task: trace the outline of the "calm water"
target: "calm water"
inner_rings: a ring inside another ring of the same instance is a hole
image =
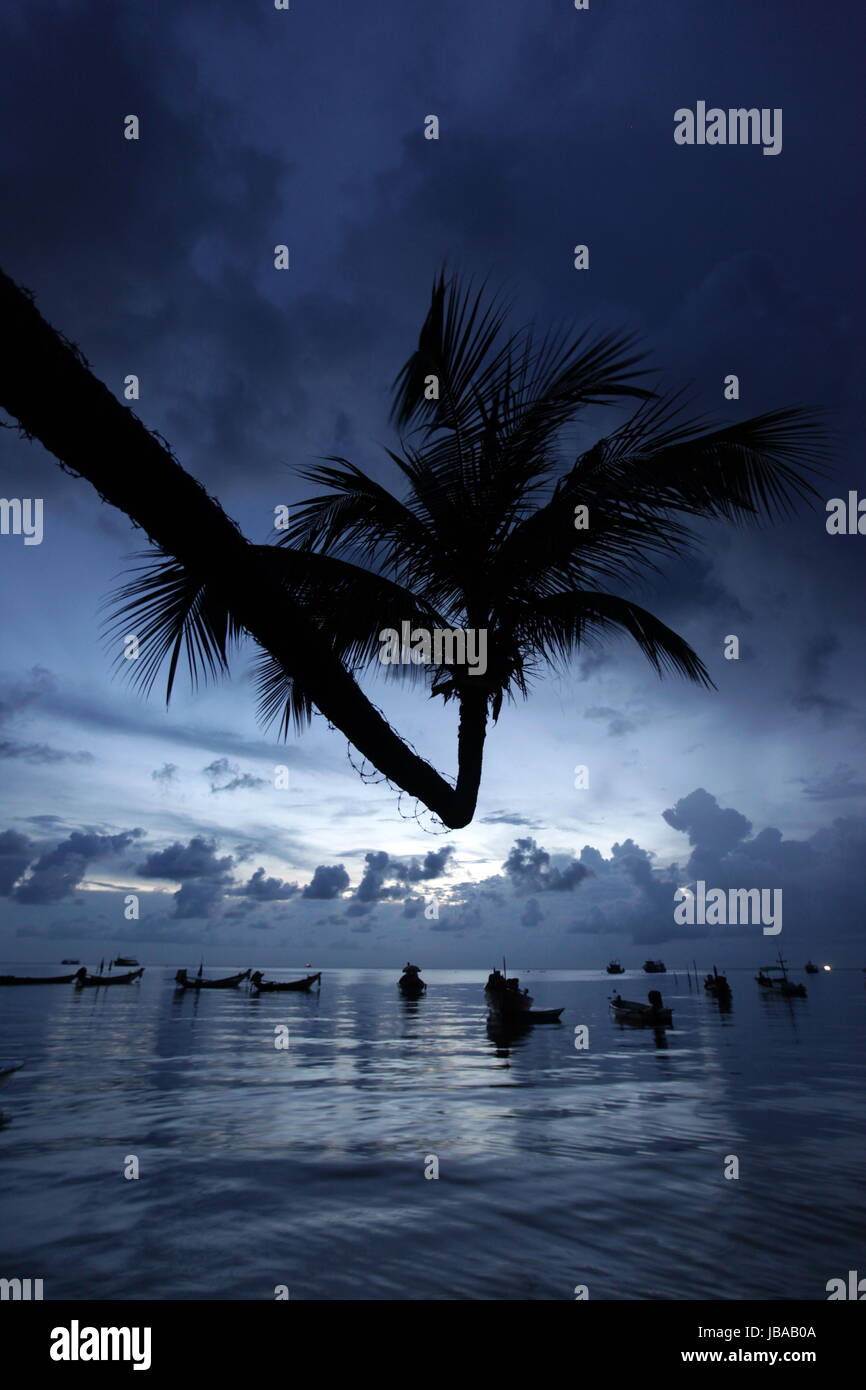
[[[562,1025],[536,1028],[506,1049],[488,1036],[480,972],[425,971],[429,994],[416,1004],[399,999],[395,971],[326,971],[321,994],[252,998],[245,990],[176,996],[172,970],[150,967],[139,986],[78,993],[67,987],[0,990],[0,1056],[28,1062],[0,1095],[0,1276],[44,1278],[46,1298],[268,1299],[285,1283],[292,1299],[570,1300],[575,1284],[587,1284],[591,1299],[826,1299],[825,1282],[864,1266],[864,1047],[866,991],[857,971],[811,977],[806,1000],[767,999],[747,973],[732,972],[733,1012],[688,989],[686,977],[628,975],[616,983],[627,998],[660,984],[677,1026],[663,1037],[616,1025],[606,1009],[612,981],[582,972],[533,972],[523,976],[540,1007],[565,1006]],[[574,1050],[576,1024],[589,1025],[589,1051]],[[725,1156],[739,1156],[740,1180],[724,1180]],[[122,1177],[127,1154],[140,1159],[139,1181]],[[289,1050],[274,1049],[275,1025],[289,1026]],[[438,1158],[439,1180],[423,1177],[428,1155]],[[0,971],[28,973],[19,962]]]

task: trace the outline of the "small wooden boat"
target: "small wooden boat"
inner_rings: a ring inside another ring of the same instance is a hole
[[[557,1023],[564,1009],[532,1010],[533,998],[526,989],[520,990],[518,977],[509,978],[495,969],[488,978],[485,989],[490,1014],[496,1019],[523,1024]]]
[[[117,956],[114,963],[117,965],[131,967],[136,967],[140,964],[137,959],[131,957]]]
[[[810,960],[808,960],[804,968],[806,973],[811,974],[819,973],[819,967]]]
[[[175,977],[177,988],[196,990],[230,988],[238,986],[241,982],[249,978],[251,973],[249,969],[244,972],[231,976],[218,979],[206,979],[201,976],[189,979],[186,969],[179,969]]]
[[[722,1001],[730,999],[732,994],[731,987],[725,975],[719,973],[714,965],[712,974],[706,976],[704,983],[705,990],[718,1000]]]
[[[140,978],[144,972],[144,968],[118,975],[88,975],[83,967],[75,976],[77,989],[88,987],[98,987],[128,984]]]
[[[0,1061],[0,1088],[5,1086],[17,1070],[21,1069],[25,1063],[19,1061]]]
[[[68,975],[47,977],[22,977],[7,975],[0,976],[0,986],[25,985],[36,985],[69,984],[77,979],[77,973]]]
[[[762,987],[767,988],[784,997],[807,997],[807,991],[805,985],[801,982],[794,982],[789,979],[787,969],[787,963],[779,952],[778,958],[779,966],[772,966],[761,969],[755,978]]]
[[[272,981],[267,981],[262,978],[261,972],[257,971],[250,976],[251,984],[256,991],[263,992],[309,991],[315,983],[321,984],[321,972],[297,980],[284,982]]]
[[[407,962],[403,973],[398,982],[398,987],[403,995],[408,998],[419,998],[426,990],[427,986],[420,976],[420,967]]]
[[[672,1025],[672,1010],[663,1006],[661,994],[653,989],[648,996],[650,1002],[646,1004],[635,1001],[624,1000],[618,995],[611,1000],[611,1007],[618,1021],[639,1026],[650,1026],[659,1027]]]
[[[663,961],[659,960],[646,960],[643,965],[643,971],[646,973],[666,973],[666,967]]]
[[[606,973],[613,975],[617,975],[625,973],[625,971],[618,960],[615,959],[610,961],[606,969]]]

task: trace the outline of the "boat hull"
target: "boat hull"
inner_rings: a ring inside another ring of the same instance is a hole
[[[269,981],[252,981],[253,990],[266,993],[277,992],[308,992],[316,982],[321,982],[321,972],[315,974],[296,981],[283,982]]]
[[[77,977],[76,982],[76,988],[97,987],[103,987],[129,984],[139,979],[144,974],[144,967],[123,975],[91,976]]]
[[[23,1062],[13,1061],[0,1063],[0,1090],[8,1083],[11,1078],[24,1064]]]
[[[78,977],[74,974],[57,977],[28,977],[0,976],[0,986],[31,985],[71,984]]]
[[[672,1025],[672,1012],[671,1008],[653,1009],[646,1005],[631,1001],[625,1001],[621,1004],[611,1004],[611,1008],[617,1020],[631,1025],[657,1027]]]
[[[237,987],[243,981],[249,978],[250,970],[237,975],[221,979],[213,980],[180,978],[176,977],[176,986],[184,990],[225,989]]]

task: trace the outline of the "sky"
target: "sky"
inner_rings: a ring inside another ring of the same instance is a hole
[[[749,0],[573,5],[567,0],[375,0],[294,0],[286,12],[269,4],[59,1],[45,8],[11,0],[0,19],[3,199],[0,262],[121,399],[128,373],[141,380],[136,411],[255,541],[269,537],[276,507],[308,495],[300,471],[330,453],[347,457],[393,487],[389,387],[414,345],[440,267],[488,280],[512,301],[514,322],[635,331],[665,386],[684,387],[697,409],[722,422],[793,404],[827,409],[833,450],[817,503],[772,526],[702,526],[700,550],[629,593],[695,646],[718,689],[658,677],[624,638],[543,679],[491,729],[476,820],[448,833],[391,788],[361,779],[343,737],[320,718],[285,744],[257,722],[249,647],[219,685],[144,698],[116,669],[103,606],[142,550],[142,535],[36,444],[0,431],[0,495],[44,499],[43,543],[0,534],[0,959],[47,962],[131,952],[148,962],[262,964],[488,966],[504,954],[520,966],[596,968],[615,955],[636,966],[647,954],[749,966],[776,954],[862,965],[860,873],[866,847],[863,678],[864,536],[827,534],[824,501],[866,488],[859,435],[863,320],[860,10]],[[444,774],[456,771],[454,710],[371,672],[364,686],[405,738]],[[700,879],[713,887],[781,889],[784,929],[675,923],[673,892]],[[782,109],[783,149],[677,145],[674,112],[697,105]],[[586,442],[604,435],[622,416],[597,409],[580,424]],[[275,245],[289,246],[290,269],[274,269]],[[727,374],[739,376],[740,400],[723,398]],[[574,269],[575,245],[589,246],[589,270]],[[139,116],[139,140],[123,138],[127,115]],[[740,638],[740,659],[724,659],[729,634]],[[439,140],[423,137],[428,115],[439,117]]]

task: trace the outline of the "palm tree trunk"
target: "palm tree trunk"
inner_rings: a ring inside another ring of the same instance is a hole
[[[255,549],[202,486],[184,470],[161,441],[93,375],[81,353],[42,318],[31,297],[0,270],[0,405],[17,421],[27,437],[38,439],[68,473],[87,478],[102,498],[122,511],[156,543],[209,585],[244,629],[280,661],[288,675],[297,675],[318,709],[386,778],[423,803],[449,828],[460,829],[471,821],[477,797],[485,729],[476,709],[459,724],[457,788],[453,787],[403,742],[364,694],[299,604],[288,598],[257,557]]]

